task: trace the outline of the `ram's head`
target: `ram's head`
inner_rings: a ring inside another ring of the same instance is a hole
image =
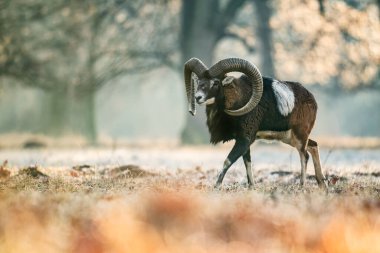
[[[229,58],[220,61],[208,69],[198,58],[192,58],[185,63],[184,70],[185,85],[186,89],[189,106],[189,110],[192,115],[195,115],[195,101],[200,104],[208,104],[213,103],[216,95],[221,90],[220,85],[227,85],[233,82],[233,77],[225,76],[230,72],[241,72],[248,76],[251,81],[253,91],[250,100],[242,107],[236,110],[225,110],[226,113],[233,116],[239,116],[247,113],[257,106],[261,98],[263,90],[263,84],[262,77],[257,67],[245,60],[237,58]],[[198,86],[196,91],[194,81],[198,81]],[[191,77],[193,72],[197,77]]]
[[[215,98],[218,94],[220,89],[220,80],[216,78],[213,79],[203,78],[199,80],[198,80],[197,84],[198,82],[197,88],[195,92],[195,99],[197,103],[201,105],[204,104],[208,105],[213,103],[215,102]],[[196,77],[192,79],[196,81]]]

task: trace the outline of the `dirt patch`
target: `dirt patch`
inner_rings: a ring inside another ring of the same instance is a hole
[[[157,174],[148,171],[144,169],[137,165],[129,164],[130,165],[125,165],[110,169],[105,173],[114,178],[138,178],[143,177],[154,176]]]
[[[35,166],[31,166],[20,170],[18,174],[15,176],[23,176],[30,177],[35,179],[39,179],[43,178],[45,179],[49,178],[49,176],[43,173],[39,170],[38,171],[38,167]]]

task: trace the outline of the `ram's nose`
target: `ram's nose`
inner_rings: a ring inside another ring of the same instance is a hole
[[[201,100],[203,98],[201,97],[203,96],[198,95],[200,96],[196,96],[195,98],[198,104]]]

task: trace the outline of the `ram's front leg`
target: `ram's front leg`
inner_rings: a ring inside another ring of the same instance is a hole
[[[245,138],[238,138],[240,139],[236,139],[234,146],[224,162],[222,171],[219,173],[217,181],[214,188],[218,188],[221,184],[226,173],[233,163],[240,157],[246,153],[249,148],[250,144],[249,140]]]
[[[243,156],[243,160],[245,165],[247,177],[248,185],[249,188],[252,188],[253,184],[253,177],[251,161],[250,148],[248,148],[248,149],[244,155]]]

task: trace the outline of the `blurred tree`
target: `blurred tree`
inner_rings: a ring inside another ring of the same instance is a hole
[[[214,50],[218,42],[226,36],[230,35],[227,30],[227,28],[231,23],[240,9],[247,0],[231,0],[227,1],[215,0],[206,1],[198,0],[182,0],[181,44],[182,60],[183,62],[193,57],[201,58],[206,65],[211,65],[213,57]]]
[[[27,1],[16,0],[12,1],[3,1],[1,6],[0,45],[0,75],[6,75],[20,80],[23,84],[43,89],[50,93],[51,99],[50,113],[47,129],[50,134],[61,135],[69,133],[85,135],[92,143],[96,141],[96,133],[94,105],[94,95],[97,90],[117,77],[130,73],[138,73],[151,70],[164,64],[171,64],[170,56],[173,52],[172,43],[167,43],[167,39],[173,40],[167,35],[172,15],[164,16],[172,10],[162,1],[122,1],[118,0],[108,1],[56,1],[47,3],[41,0]],[[154,40],[155,35],[160,38]],[[159,21],[161,26],[156,26]]]
[[[231,0],[227,1],[217,0],[211,0],[207,1],[201,0],[182,0],[180,41],[181,57],[182,64],[192,57],[196,57],[202,60],[209,67],[212,63],[215,49],[217,44],[224,38],[232,35],[227,29],[234,19],[237,13],[247,0]],[[208,139],[208,131],[205,124],[205,111],[198,112],[199,116],[195,119],[188,114],[183,132],[181,138],[184,143],[205,143]]]
[[[273,1],[269,0],[252,0],[255,7],[257,17],[252,17],[257,19],[256,38],[258,42],[258,48],[257,50],[260,56],[261,62],[260,69],[263,75],[274,77],[275,75],[275,70],[273,56],[273,50],[272,29],[270,26],[270,20],[272,16],[272,7],[271,5]]]
[[[275,45],[275,55],[277,63],[287,62],[278,66],[278,76],[297,80],[305,84],[316,84],[337,90],[350,90],[366,88],[379,88],[380,42],[380,27],[377,3],[373,0],[359,1],[353,0],[341,1],[303,1],[299,0],[289,1],[282,1],[278,0],[276,6],[276,14],[270,22],[275,31],[274,37]],[[322,2],[324,15],[320,15],[320,2]]]

